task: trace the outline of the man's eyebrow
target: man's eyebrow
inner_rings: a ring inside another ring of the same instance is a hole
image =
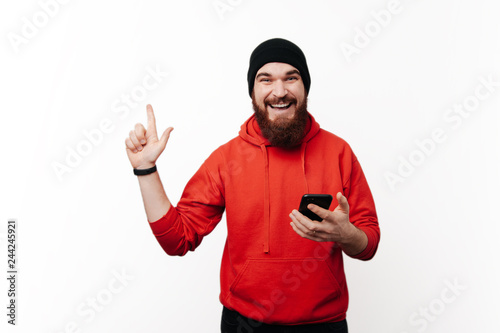
[[[286,73],[286,75],[291,75],[296,74],[300,76],[300,72],[298,70],[294,69],[295,70],[292,70]]]
[[[300,76],[300,72],[298,70],[294,69],[287,72],[286,73],[287,76],[296,74]],[[256,79],[262,76],[269,77],[273,76],[269,73],[265,72],[260,72],[256,77]]]
[[[261,76],[263,76],[270,77],[271,75],[271,74],[266,72],[262,72],[260,73],[255,77],[258,78]]]

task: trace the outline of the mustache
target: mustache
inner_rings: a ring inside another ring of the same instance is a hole
[[[296,98],[292,97],[286,97],[282,98],[268,98],[263,101],[267,104],[284,104],[295,103],[296,105],[297,101]]]

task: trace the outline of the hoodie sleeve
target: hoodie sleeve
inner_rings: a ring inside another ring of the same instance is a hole
[[[349,206],[349,216],[350,220],[355,226],[363,231],[367,236],[368,240],[367,247],[360,253],[351,257],[362,260],[370,260],[376,253],[380,238],[380,231],[374,201],[369,187],[359,162],[354,154],[352,154],[350,174],[343,186],[344,194],[348,200]]]
[[[159,243],[167,254],[183,256],[189,251],[194,251],[200,244],[204,236],[210,233],[215,227],[221,219],[225,208],[225,203],[222,183],[219,175],[218,168],[217,158],[214,158],[219,154],[216,150],[203,164],[186,185],[181,198],[176,207],[172,205],[165,215],[158,220],[153,222],[148,221],[153,232]]]

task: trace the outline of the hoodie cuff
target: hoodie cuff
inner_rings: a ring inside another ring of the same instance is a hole
[[[151,228],[153,233],[155,236],[159,236],[166,233],[167,232],[173,227],[174,223],[177,218],[177,212],[174,206],[172,205],[171,204],[169,209],[164,216],[157,220],[152,222],[148,220],[148,222]]]
[[[367,245],[365,249],[363,251],[356,255],[350,256],[350,257],[361,260],[366,261],[372,259],[375,254],[376,253],[379,241],[379,237],[377,235],[372,229],[368,228],[359,227],[359,229],[363,231],[366,235],[368,239]]]

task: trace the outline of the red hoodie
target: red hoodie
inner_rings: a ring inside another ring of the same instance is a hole
[[[368,244],[365,250],[353,258],[368,260],[374,256],[380,239],[380,232],[373,199],[359,162],[347,143],[339,137],[320,128],[311,115],[306,134],[300,146],[293,149],[285,149],[274,147],[263,137],[254,117],[250,117],[242,126],[238,136],[214,151],[187,184],[177,207],[172,206],[162,218],[150,224],[153,232],[163,249],[170,255],[183,255],[197,247],[205,236],[211,232],[220,220],[225,209],[228,233],[221,264],[221,287],[220,300],[223,305],[248,317],[268,323],[290,325],[339,321],[345,318],[348,305],[348,293],[343,266],[342,250],[333,242],[316,242],[300,237],[290,226],[289,212],[298,208],[302,195],[308,193],[328,193],[334,197],[339,190],[347,197],[350,207],[350,221],[368,236]],[[329,210],[336,208],[337,203],[335,199]]]

